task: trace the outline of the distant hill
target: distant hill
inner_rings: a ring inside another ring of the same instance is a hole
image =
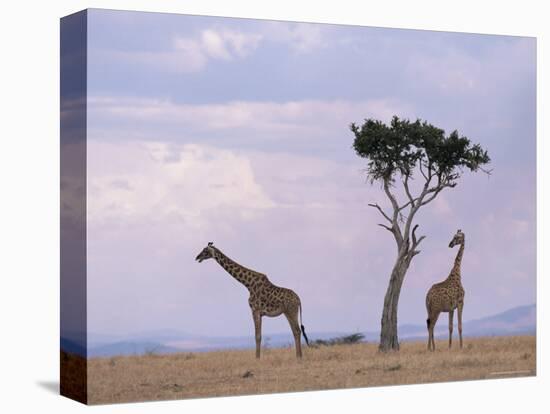
[[[536,334],[536,304],[516,307],[498,314],[478,319],[467,321],[463,323],[463,332],[464,336],[474,337],[487,336],[500,336]],[[399,327],[399,336],[401,340],[415,340],[426,337],[427,330],[426,325],[404,325]],[[440,317],[436,326],[435,336],[439,337],[444,337],[448,336],[448,320],[445,313],[445,317]],[[370,332],[365,335],[367,340],[371,340],[378,339],[379,335],[378,332]],[[454,326],[454,334],[457,335],[457,320],[455,311]]]
[[[464,329],[468,329],[468,334],[474,336],[486,336],[526,334],[536,334],[536,306],[534,305],[523,306],[514,308],[496,315],[484,318],[473,320],[466,323]]]
[[[158,354],[168,354],[180,352],[201,352],[222,350],[229,349],[240,349],[249,348],[254,346],[254,341],[253,336],[223,337],[206,337],[186,335],[161,335],[156,337],[150,333],[144,333],[132,337],[124,341],[116,341],[105,343],[95,343],[88,348],[88,357],[103,357],[119,355],[141,355],[149,353]],[[294,341],[290,333],[284,333],[280,334],[263,334],[262,346],[267,347],[278,348],[292,345]],[[336,336],[342,335],[342,333],[331,332],[327,333],[312,334],[315,339],[321,338],[326,339]]]
[[[253,336],[225,337],[211,337],[195,336],[191,334],[174,330],[157,330],[122,336],[90,334],[93,339],[88,345],[88,357],[102,357],[118,355],[142,355],[147,353],[164,354],[179,352],[198,352],[228,349],[254,348]],[[464,335],[468,337],[520,335],[536,335],[536,308],[535,304],[513,308],[498,314],[465,322],[463,329]],[[404,341],[426,339],[426,325],[407,324],[399,326],[399,338]],[[263,334],[262,346],[276,348],[293,345],[293,339],[290,333]],[[350,332],[307,332],[311,340],[332,338],[350,334]],[[61,346],[65,351],[85,355],[85,348],[65,339],[61,338]],[[447,318],[439,318],[435,333],[437,337],[444,337],[448,336]],[[379,331],[363,332],[366,342],[374,342],[379,340]],[[456,316],[455,318],[455,334],[456,332]]]
[[[178,348],[167,346],[161,343],[153,342],[117,342],[112,344],[100,345],[89,349],[88,357],[102,357],[118,355],[142,355],[150,353],[157,354],[167,354],[181,352],[182,350]]]

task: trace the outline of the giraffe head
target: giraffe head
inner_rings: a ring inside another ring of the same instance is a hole
[[[214,257],[214,251],[213,242],[209,242],[207,246],[198,254],[195,260],[199,262],[200,263],[204,260],[210,259]]]
[[[449,245],[449,248],[453,248],[454,246],[463,244],[465,239],[464,233],[459,229],[451,241]]]

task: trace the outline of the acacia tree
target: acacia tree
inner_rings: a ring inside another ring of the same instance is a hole
[[[465,169],[473,172],[482,171],[489,174],[483,167],[491,161],[487,153],[479,144],[472,144],[467,137],[460,136],[456,130],[446,136],[444,130],[420,120],[412,122],[394,116],[389,126],[377,120],[367,118],[360,128],[353,122],[350,127],[355,136],[353,147],[358,155],[368,160],[366,173],[370,183],[380,183],[391,206],[390,211],[375,203],[369,205],[378,211],[384,221],[380,226],[392,234],[397,246],[397,256],[391,272],[382,314],[379,351],[398,350],[397,315],[399,297],[404,278],[413,258],[420,253],[419,245],[426,236],[416,236],[417,224],[413,224],[419,209],[432,201],[446,188],[454,188]],[[416,195],[411,182],[417,177],[422,182],[416,185]],[[399,184],[404,202],[399,201],[396,191]]]

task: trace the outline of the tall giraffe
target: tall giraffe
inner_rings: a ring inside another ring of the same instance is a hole
[[[195,259],[199,262],[212,258],[232,276],[249,290],[250,294],[248,302],[251,309],[255,327],[256,353],[256,358],[260,358],[261,334],[261,324],[263,316],[274,317],[284,314],[289,322],[294,338],[297,358],[302,358],[301,339],[301,332],[309,346],[304,327],[301,323],[302,319],[301,301],[298,295],[290,289],[279,287],[271,283],[266,275],[249,269],[239,264],[228,257],[210,242]],[[300,320],[298,323],[298,315]]]
[[[455,259],[453,267],[448,277],[442,282],[434,284],[427,293],[426,300],[426,306],[428,315],[427,324],[429,337],[428,344],[428,350],[435,350],[434,333],[434,328],[440,313],[445,312],[449,312],[449,349],[452,345],[453,317],[455,308],[458,310],[458,327],[460,342],[460,349],[463,345],[462,336],[462,314],[464,303],[465,292],[461,282],[461,263],[465,246],[465,234],[459,229],[449,244],[449,249],[459,244],[460,247]]]

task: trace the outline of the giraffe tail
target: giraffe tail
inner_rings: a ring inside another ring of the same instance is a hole
[[[430,326],[430,318],[428,318],[426,322],[427,322],[427,327],[429,330]]]
[[[300,313],[300,323],[301,331],[303,335],[306,342],[307,346],[309,346],[309,341],[305,331],[304,325],[302,323],[302,308],[300,303],[299,307]]]

